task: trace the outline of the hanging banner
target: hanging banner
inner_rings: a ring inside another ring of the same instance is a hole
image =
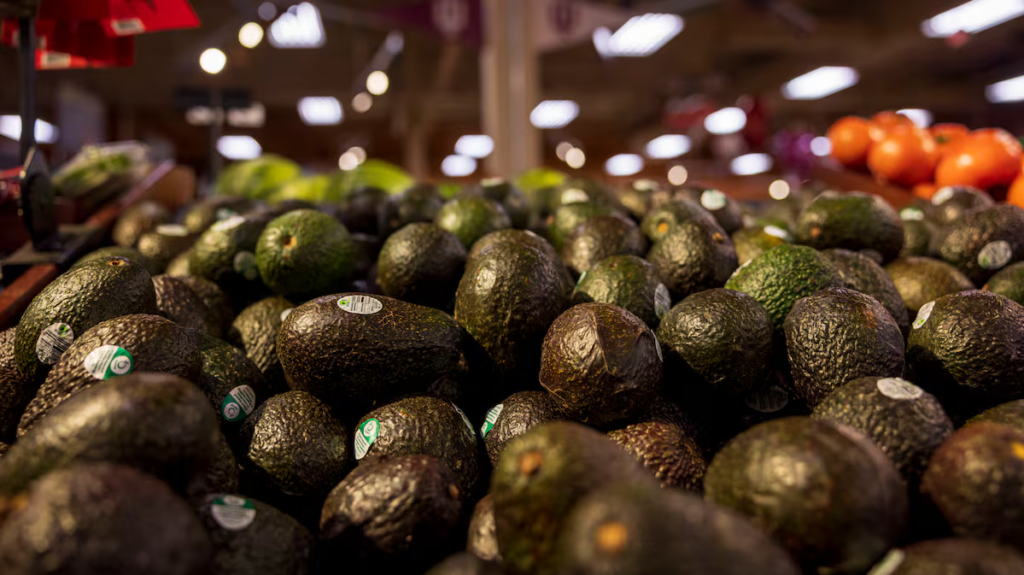
[[[476,46],[482,44],[482,13],[481,0],[425,0],[414,5],[378,10],[377,14],[399,26],[417,28],[440,36],[448,40],[461,42]]]
[[[134,65],[135,51],[135,37],[111,37],[106,34],[102,25],[99,21],[37,20],[36,25],[37,43],[36,66],[38,70],[119,67]],[[0,43],[9,46],[16,47],[18,43],[18,24],[16,19],[5,19],[0,27]]]
[[[534,24],[532,28],[534,35],[534,44],[538,51],[543,52],[553,51],[591,41],[593,32],[599,28],[606,27],[613,31],[629,20],[633,13],[628,10],[611,5],[586,2],[582,0],[525,0],[536,4],[533,12]]]
[[[128,36],[152,32],[199,27],[200,21],[187,0],[42,0],[39,16],[41,19],[82,21],[89,20],[98,21],[106,34],[112,37]]]

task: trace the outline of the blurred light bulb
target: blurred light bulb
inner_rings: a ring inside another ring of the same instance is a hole
[[[782,200],[788,197],[791,191],[790,185],[785,180],[775,180],[769,187],[769,195],[776,200]]]
[[[559,160],[565,161],[567,153],[574,148],[573,144],[566,141],[561,141],[556,147],[556,155]]]
[[[221,50],[214,48],[210,48],[203,52],[200,58],[200,65],[203,70],[209,74],[214,75],[218,74],[225,68],[227,60],[226,55]]]
[[[339,168],[344,171],[350,171],[356,169],[360,164],[358,157],[350,150],[342,154],[339,160]]]
[[[374,95],[379,96],[387,92],[389,85],[389,79],[386,73],[378,70],[371,73],[367,78],[366,85],[369,92]]]
[[[251,22],[243,25],[239,32],[239,41],[244,47],[252,49],[259,45],[263,39],[264,35],[264,29],[257,23]]]
[[[574,147],[566,153],[565,161],[570,168],[574,169],[578,169],[584,166],[586,161],[586,157],[584,152],[580,149]]]
[[[684,166],[678,165],[671,168],[668,172],[668,177],[669,183],[675,186],[682,186],[688,179],[688,171]]]
[[[355,96],[352,101],[352,108],[357,113],[364,113],[370,110],[373,104],[373,96],[366,92],[361,92]]]

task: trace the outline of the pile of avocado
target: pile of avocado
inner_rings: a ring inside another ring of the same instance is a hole
[[[125,212],[111,233],[111,245],[84,256],[36,296],[16,325],[0,333],[0,570],[1,574],[312,575],[361,572],[445,575],[492,574],[895,575],[1024,575],[1024,211],[970,189],[949,188],[897,211],[877,196],[804,189],[784,200],[738,203],[719,190],[638,182],[618,192],[590,180],[526,191],[502,180],[487,180],[445,200],[432,185],[417,185],[396,196],[374,188],[355,189],[341,204],[279,203],[223,196],[200,200],[176,214],[148,201]]]

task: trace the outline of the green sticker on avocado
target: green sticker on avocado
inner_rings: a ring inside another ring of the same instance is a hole
[[[211,515],[217,524],[223,528],[232,531],[240,531],[253,523],[256,513],[253,502],[248,499],[240,496],[230,495],[220,495],[215,498],[210,509]]]
[[[481,435],[481,438],[485,438],[489,432],[494,426],[503,409],[503,404],[498,404],[490,409],[487,413],[483,424],[480,431]]]
[[[40,362],[49,365],[55,364],[59,360],[61,356],[70,346],[74,339],[74,333],[71,327],[65,323],[59,322],[51,325],[42,331],[36,343],[36,355]]]
[[[259,273],[256,263],[255,255],[249,251],[240,251],[235,255],[233,262],[233,270],[247,280],[251,281],[256,279]]]
[[[233,389],[224,397],[221,408],[221,412],[225,421],[235,422],[244,420],[254,409],[256,401],[256,395],[253,389],[247,385],[242,385]]]
[[[126,375],[132,372],[134,364],[131,354],[124,348],[112,345],[104,345],[95,349],[86,356],[83,363],[85,370],[96,379],[105,380],[117,376]]]
[[[356,460],[360,460],[365,457],[372,444],[376,441],[380,432],[380,422],[376,419],[369,419],[361,424],[356,430],[354,443]]]

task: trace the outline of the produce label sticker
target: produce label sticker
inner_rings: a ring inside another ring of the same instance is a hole
[[[884,395],[890,398],[898,400],[909,400],[916,399],[922,396],[924,392],[921,388],[907,381],[900,378],[884,378],[877,381],[877,389]]]
[[[498,404],[490,409],[485,416],[485,420],[480,430],[481,438],[486,438],[486,436],[494,426],[503,409],[503,404]]]
[[[156,227],[156,231],[159,235],[177,237],[184,237],[188,235],[188,230],[183,225],[177,224],[163,224]]]
[[[659,359],[662,363],[664,362],[662,349],[661,348],[660,343],[655,333],[652,329],[651,332],[654,339],[656,352]]]
[[[452,405],[453,407],[458,414],[459,414],[471,435],[475,436],[475,431],[473,426],[469,419],[462,410],[453,404]]]
[[[249,251],[239,251],[233,259],[233,267],[234,271],[249,281],[255,280],[258,276],[258,270],[254,254]]]
[[[497,275],[494,271],[488,268],[482,268],[478,273],[476,277],[476,285],[481,290],[488,290],[496,284]]]
[[[380,424],[378,419],[369,419],[361,424],[356,430],[354,443],[356,460],[360,460],[365,457],[371,445],[375,442],[379,435],[380,429]]]
[[[245,222],[245,218],[238,215],[234,215],[224,218],[219,217],[223,209],[218,210],[218,222],[212,226],[212,229],[219,232],[226,232],[238,227]]]
[[[753,392],[747,396],[745,402],[750,408],[763,413],[773,413],[782,409],[788,405],[790,399],[788,392],[777,386],[772,385]]]
[[[346,296],[338,300],[338,306],[346,312],[363,315],[369,315],[377,313],[383,308],[383,304],[378,300],[372,297],[363,295],[353,295],[351,296]]]
[[[281,312],[280,317],[281,321],[284,322],[288,317],[290,315],[294,308],[289,308]]]
[[[222,528],[232,531],[240,531],[252,524],[256,516],[256,511],[252,502],[248,498],[232,495],[220,495],[215,498],[211,507],[211,514],[216,523]]]
[[[905,221],[924,221],[924,214],[922,210],[918,208],[913,207],[904,208],[899,214],[901,219]]]
[[[703,207],[710,211],[716,211],[725,207],[727,199],[724,193],[718,190],[705,190],[701,196],[700,202]]]
[[[899,549],[892,549],[887,555],[872,568],[868,575],[892,575],[898,569],[905,559],[905,555],[903,551]]]
[[[671,306],[671,301],[668,289],[664,284],[659,283],[655,291],[655,309],[656,315],[660,320],[667,314]]]
[[[768,225],[763,228],[764,232],[768,235],[782,239],[785,241],[789,241],[790,239],[789,233],[785,230],[776,226],[772,225]]]
[[[589,201],[589,197],[586,192],[580,189],[571,189],[565,191],[561,196],[561,203],[564,204],[581,203]]]
[[[584,270],[580,276],[577,283],[575,287],[575,289],[579,289],[580,285],[582,284],[588,273],[588,271]]]
[[[978,254],[977,260],[980,267],[987,270],[999,269],[1005,266],[1009,262],[1012,257],[1012,248],[1008,242],[1003,240],[999,240],[987,244],[982,248]]]
[[[112,345],[104,345],[95,349],[86,356],[83,363],[85,370],[96,379],[104,380],[117,376],[129,374],[133,370],[134,364],[133,359],[129,352],[124,348]]]
[[[68,324],[57,322],[44,329],[37,340],[35,349],[37,357],[41,363],[51,365],[56,363],[64,352],[69,348],[74,339],[74,333],[72,329]]]
[[[503,184],[507,181],[501,177],[490,177],[492,178],[487,178],[481,181],[481,185],[484,187],[495,187]]]
[[[930,316],[935,305],[935,301],[932,301],[925,304],[920,308],[915,320],[913,323],[913,329],[919,329],[926,323]]]
[[[234,210],[229,208],[218,208],[215,213],[215,217],[218,222],[236,217],[240,217],[238,213]],[[226,229],[231,229],[237,226],[237,223],[236,225]],[[244,218],[241,219],[244,221]]]
[[[948,201],[953,196],[955,191],[953,187],[948,187],[948,186],[940,189],[936,192],[932,198],[932,203],[935,205],[940,205]]]
[[[256,395],[253,389],[247,385],[242,385],[231,390],[223,399],[221,409],[222,414],[225,421],[235,422],[243,420],[253,411],[256,401]]]
[[[730,281],[738,276],[744,268],[748,266],[753,260],[749,260],[738,267],[731,275],[728,281]]]

